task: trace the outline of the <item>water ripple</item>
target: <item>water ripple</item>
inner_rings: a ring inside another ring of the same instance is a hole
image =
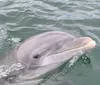
[[[52,30],[63,31],[68,32],[76,36],[87,36],[91,37],[96,41],[97,45],[97,47],[100,47],[100,0],[83,0],[85,1],[79,0],[0,0],[0,48],[4,49],[3,48],[3,44],[5,41],[6,44],[4,45],[8,45],[6,41],[4,40],[8,38],[6,37],[10,37],[10,41],[14,42],[13,39],[18,39],[20,40],[22,38],[26,39],[26,38],[35,34],[40,33],[46,31]],[[81,84],[76,84],[79,85]],[[4,46],[6,47],[8,46]],[[10,46],[9,47],[10,49]],[[4,50],[5,52],[5,49]]]

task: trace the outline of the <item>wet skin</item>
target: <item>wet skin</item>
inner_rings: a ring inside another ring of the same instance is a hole
[[[65,32],[55,31],[49,31],[51,32],[47,32],[36,35],[31,37],[23,42],[18,46],[17,46],[13,52],[12,60],[11,63],[13,60],[17,63],[20,63],[25,67],[24,70],[23,76],[21,78],[22,80],[34,78],[39,77],[39,76],[48,72],[60,66],[64,63],[76,56],[80,56],[90,51],[94,48],[96,44],[94,40],[93,40],[89,37],[77,37],[73,36],[70,34]],[[14,76],[15,75],[17,74],[13,72]]]
[[[64,62],[68,60],[76,55],[81,55],[89,51],[94,48],[96,44],[95,41],[88,37],[81,37],[77,38],[67,33],[63,32],[55,31],[50,31],[52,32],[48,32],[37,35],[30,38],[26,40],[22,43],[20,45],[17,49],[15,53],[15,56],[14,56],[16,60],[17,61],[28,67],[41,66],[43,66],[59,62],[60,64],[60,62]]]

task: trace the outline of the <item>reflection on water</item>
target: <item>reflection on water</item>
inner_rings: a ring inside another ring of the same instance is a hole
[[[62,79],[59,79],[60,83],[63,84],[60,82],[64,81],[63,85],[64,84],[66,84],[64,79],[67,78],[72,81],[75,85],[99,85],[100,83],[99,79],[100,79],[100,56],[99,58],[100,52],[99,53],[100,47],[100,0],[83,0],[85,1],[79,0],[0,0],[0,51],[1,55],[3,55],[14,47],[21,39],[22,41],[24,40],[30,36],[43,32],[52,30],[56,30],[68,32],[74,35],[75,36],[88,36],[93,38],[97,43],[96,49],[89,53],[89,57],[91,62],[91,66],[87,65],[89,64],[87,62],[84,66],[83,63],[83,62],[75,64],[75,68],[66,74],[59,77],[62,77]],[[53,81],[59,85],[61,85],[57,83],[58,81]],[[63,73],[66,71],[62,70],[62,74]],[[53,82],[52,85],[55,85]],[[85,71],[90,70],[87,72]],[[66,69],[66,67],[63,68]],[[49,82],[45,83],[48,84],[48,83]]]

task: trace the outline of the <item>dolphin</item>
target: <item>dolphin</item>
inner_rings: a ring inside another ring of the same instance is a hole
[[[68,33],[59,31],[50,31],[48,32],[42,33],[31,37],[27,39],[19,45],[14,49],[12,57],[10,62],[15,61],[15,63],[19,63],[24,66],[24,70],[22,71],[21,72],[21,77],[20,75],[21,80],[25,80],[38,78],[39,76],[44,74],[57,68],[63,64],[76,56],[80,56],[90,51],[96,46],[96,42],[89,37],[76,37]],[[8,62],[10,59],[11,58],[8,58]],[[13,73],[12,75],[17,75]],[[6,60],[7,62],[7,59]]]

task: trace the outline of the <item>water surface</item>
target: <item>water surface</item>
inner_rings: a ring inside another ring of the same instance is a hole
[[[51,76],[43,82],[40,84],[45,85],[65,85],[67,84],[66,80],[70,81],[75,85],[99,85],[100,83],[100,37],[100,0],[54,0],[0,0],[0,52],[1,58],[3,58],[2,56],[6,54],[8,52],[13,48],[14,48],[16,44],[20,42],[33,35],[44,32],[53,30],[57,31],[61,31],[68,32],[75,36],[88,36],[92,38],[96,41],[97,45],[95,49],[86,56],[90,57],[86,59],[82,58],[78,61],[75,64],[73,68],[69,71],[66,65],[63,67],[62,72],[56,74],[52,76]]]

